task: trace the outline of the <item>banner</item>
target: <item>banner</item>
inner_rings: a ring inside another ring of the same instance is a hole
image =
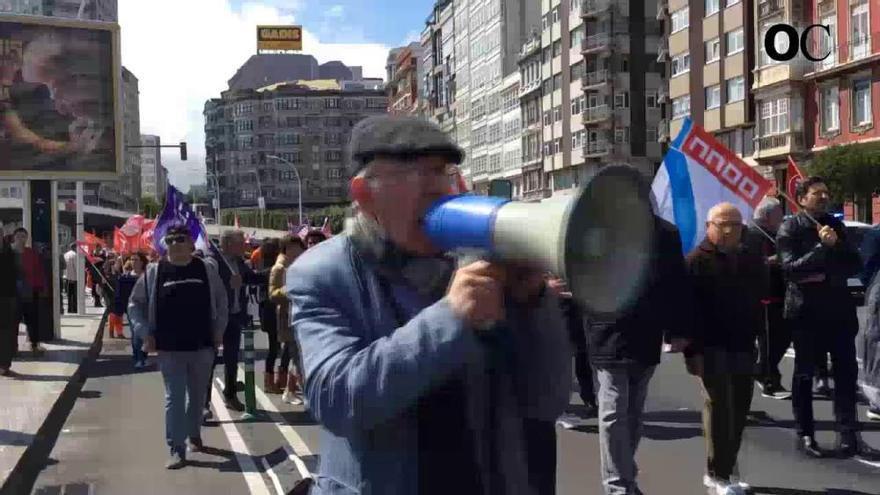
[[[796,191],[799,184],[806,176],[802,172],[792,158],[788,156],[787,176],[786,185],[786,192],[789,198],[797,200],[797,195]],[[799,211],[800,207],[790,201],[787,201],[790,213]]]
[[[754,210],[772,188],[772,184],[759,173],[739,158],[710,134],[687,118],[665,157],[652,185],[652,193],[656,201],[655,212],[661,217],[675,224],[680,232],[683,250],[686,254],[696,247],[705,237],[708,210],[722,202],[731,203],[738,208],[745,220],[751,218]]]
[[[214,245],[208,242],[208,236],[198,217],[187,202],[185,196],[170,184],[167,189],[164,209],[157,220],[153,234],[153,246],[157,253],[164,256],[167,251],[164,241],[165,232],[173,225],[184,225],[189,229],[190,235],[198,249],[206,253]]]
[[[1,15],[0,20],[0,108],[0,177],[10,177],[15,179],[92,180],[117,178],[122,162],[121,111],[119,99],[121,72],[118,51],[118,26],[113,23],[76,21],[49,17]]]

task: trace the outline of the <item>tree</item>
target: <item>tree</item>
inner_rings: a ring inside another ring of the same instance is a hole
[[[158,214],[162,207],[162,206],[156,199],[151,196],[142,196],[140,202],[140,209],[139,213],[146,218],[155,218]]]
[[[867,215],[867,219],[871,218],[872,195],[880,188],[880,143],[857,143],[846,145],[835,145],[817,153],[808,168],[809,174],[820,176],[824,178],[834,200],[841,203],[850,201],[859,206],[859,210]]]

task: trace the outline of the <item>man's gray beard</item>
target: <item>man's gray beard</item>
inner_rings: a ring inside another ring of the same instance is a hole
[[[392,279],[403,279],[413,289],[423,295],[439,298],[446,292],[455,264],[450,258],[443,256],[419,256],[405,252],[392,242],[384,228],[374,220],[363,213],[358,212],[345,220],[345,232],[352,240],[357,250],[368,260],[376,264],[381,275]]]

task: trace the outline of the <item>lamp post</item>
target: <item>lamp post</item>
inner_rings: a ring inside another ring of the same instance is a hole
[[[264,228],[264,215],[263,217],[264,210],[263,206],[265,205],[264,200],[262,193],[262,189],[259,174],[257,170],[251,170],[251,172],[255,174],[258,188],[258,207],[260,214],[260,229]]]
[[[206,174],[209,177],[213,178],[215,183],[215,204],[214,206],[217,226],[222,225],[222,221],[220,207],[220,202],[219,181],[217,176],[214,172],[207,171]]]
[[[298,190],[298,203],[299,225],[303,224],[302,197],[301,180],[299,175],[298,170],[295,165],[288,161],[275,155],[267,155],[268,158],[274,159],[279,161],[289,166],[293,171],[297,182]]]

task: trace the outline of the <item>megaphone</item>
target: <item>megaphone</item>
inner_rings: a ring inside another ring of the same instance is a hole
[[[569,201],[548,201],[541,203],[514,202],[503,198],[472,195],[448,196],[438,201],[430,207],[424,219],[424,231],[434,245],[448,252],[480,252],[490,259],[528,266],[549,272],[564,279],[576,301],[592,314],[606,315],[618,313],[637,297],[645,279],[652,247],[654,222],[648,187],[638,170],[628,166],[608,166],[595,173]]]

